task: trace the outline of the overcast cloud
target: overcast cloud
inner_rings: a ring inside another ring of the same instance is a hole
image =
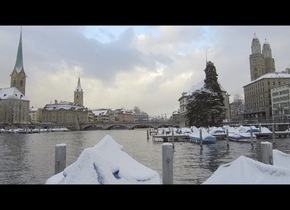
[[[204,68],[205,70],[206,59],[213,62],[217,70],[219,82],[231,96],[231,101],[236,94],[244,97],[243,86],[250,82],[250,72],[249,57],[251,53],[251,43],[255,32],[262,46],[267,38],[272,50],[272,55],[275,60],[276,71],[283,71],[290,66],[290,26],[284,26],[22,26],[22,34],[24,69],[27,75],[26,95],[30,100],[30,105],[41,108],[55,100],[73,101],[73,94],[77,84],[79,74],[84,92],[84,105],[90,109],[103,108],[119,108],[132,109],[137,106],[151,116],[164,115],[169,116],[180,107],[178,100],[181,96],[182,92],[187,91],[194,85],[205,78]],[[15,64],[21,26],[0,26],[0,88],[10,87],[10,76]]]

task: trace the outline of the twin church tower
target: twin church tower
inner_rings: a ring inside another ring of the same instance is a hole
[[[10,76],[11,76],[11,78],[10,87],[14,87],[17,88],[25,97],[26,91],[26,78],[27,76],[24,70],[23,60],[22,43],[22,29],[21,27],[20,37],[17,54],[15,66]],[[74,92],[74,103],[79,105],[82,106],[83,106],[83,94],[84,96],[83,90],[81,86],[80,79],[80,77],[78,77],[78,81],[77,86]]]
[[[272,52],[269,44],[266,39],[261,50],[261,45],[257,36],[254,33],[254,38],[253,38],[251,46],[251,50],[252,54],[250,56],[250,65],[251,81],[253,81],[264,75],[268,73],[274,73],[275,71],[275,62],[273,57],[272,59]]]

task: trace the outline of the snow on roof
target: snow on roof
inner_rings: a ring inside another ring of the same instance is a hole
[[[252,81],[246,85],[244,87],[249,85],[260,80],[264,79],[279,78],[290,78],[290,74],[283,72],[276,72],[272,73],[268,73],[264,75],[263,75],[257,79],[253,81]]]
[[[201,81],[197,83],[198,84],[192,86],[192,87],[189,91],[184,94],[188,96],[190,95],[197,90],[201,90],[204,86],[204,80],[201,80]],[[223,91],[226,92],[224,88],[223,88],[219,82],[218,83],[220,87],[222,92]]]
[[[78,109],[83,109],[86,107],[73,103],[74,102],[62,101],[61,102],[53,104],[46,104],[44,108],[44,109],[49,110],[56,110],[63,109],[67,110],[72,109],[72,108],[77,110]]]
[[[31,112],[35,112],[39,109],[36,107],[31,107],[30,110]]]
[[[10,88],[0,88],[0,99],[13,99],[28,100],[17,88],[13,87],[8,87]]]
[[[190,95],[197,90],[201,90],[204,86],[204,80],[201,80],[201,81],[197,83],[197,84],[192,86],[192,88],[185,94],[189,96]]]
[[[95,115],[106,115],[108,111],[109,110],[92,110],[92,113]]]
[[[123,150],[123,146],[117,143],[110,135],[105,135],[95,146],[84,149],[76,161],[67,167],[61,172],[47,179],[46,184],[160,184],[162,183],[160,175],[155,171],[138,162],[130,156]]]

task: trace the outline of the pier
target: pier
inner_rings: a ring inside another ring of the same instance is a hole
[[[159,141],[155,139],[157,138],[158,139],[163,139],[164,143],[165,142],[173,141],[172,140],[174,137],[174,141],[188,141],[189,139],[189,134],[181,134],[172,136],[170,133],[170,135],[168,134],[156,134],[152,135],[152,140],[155,141]]]
[[[174,138],[174,141],[188,141],[189,139],[189,133],[176,134],[175,133],[173,137],[171,132],[165,132],[161,134],[159,134],[156,132],[150,132],[150,134],[152,137],[152,141],[158,141],[158,139],[162,139],[160,141],[168,142],[173,140],[171,139]],[[253,132],[255,135],[257,139],[266,138],[272,138],[273,136],[273,132]],[[290,136],[290,130],[288,131],[274,131],[274,134],[275,138],[286,138]],[[211,134],[214,136],[219,140],[226,140],[227,138],[227,134],[225,133],[219,133],[215,134]]]

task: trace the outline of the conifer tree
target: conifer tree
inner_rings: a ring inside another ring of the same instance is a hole
[[[216,72],[216,68],[212,62],[208,61],[205,71],[206,77],[204,81],[204,86],[199,90],[195,90],[189,98],[188,101],[186,118],[189,125],[193,125],[197,127],[216,126],[221,122],[224,117],[225,108],[224,107],[224,98],[222,94],[222,91],[218,82],[218,76]]]

